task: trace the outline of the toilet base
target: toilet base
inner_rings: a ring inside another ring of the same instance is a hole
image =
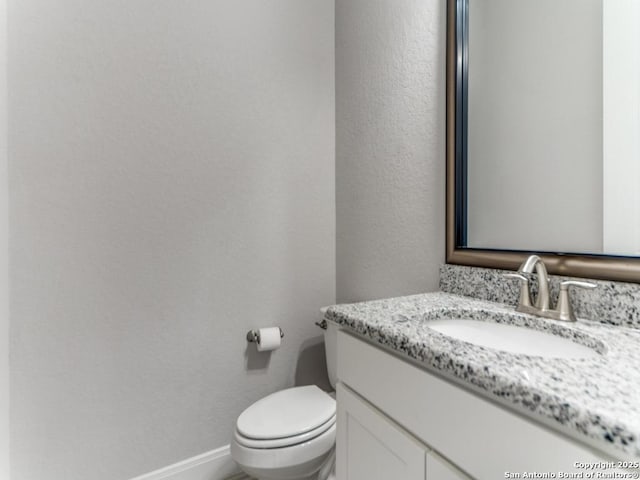
[[[301,478],[291,479],[290,480],[336,480],[336,478],[335,474],[332,469],[328,476],[323,479],[321,479],[318,473],[314,474],[313,475]],[[258,478],[248,477],[248,479],[253,480],[274,480],[271,478],[263,478],[265,477]]]
[[[316,474],[310,477],[306,477],[299,479],[294,479],[297,480],[319,480],[318,475]],[[336,480],[336,477],[334,473],[330,473],[330,475],[325,479],[328,480]],[[260,478],[254,479],[251,477],[247,477],[251,480],[271,480],[273,479],[268,479]]]
[[[254,470],[245,466],[241,468],[255,480],[335,480],[335,447],[325,456],[315,459],[302,465],[297,465],[294,467],[270,470],[268,476],[264,476],[265,472],[259,468]],[[313,474],[304,476],[299,476],[299,472],[307,472],[310,471],[314,472]]]

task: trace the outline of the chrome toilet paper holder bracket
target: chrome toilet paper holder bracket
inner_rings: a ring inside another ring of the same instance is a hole
[[[259,330],[251,330],[247,332],[246,338],[248,342],[260,344],[260,335]],[[278,327],[280,331],[280,338],[284,338],[284,333],[280,327]]]

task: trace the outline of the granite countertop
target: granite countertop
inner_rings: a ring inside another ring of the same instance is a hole
[[[558,428],[606,449],[620,452],[622,457],[640,457],[640,330],[581,320],[575,323],[558,322],[515,312],[514,308],[507,305],[439,292],[412,296],[333,306],[326,311],[325,318],[423,364],[428,369],[470,385],[477,392],[515,408]],[[429,320],[441,318],[461,318],[466,318],[519,325],[564,336],[600,352],[596,357],[577,359],[547,358],[515,354],[479,346],[448,337],[429,328]]]

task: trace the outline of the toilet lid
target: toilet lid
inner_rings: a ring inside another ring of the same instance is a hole
[[[236,429],[234,436],[237,443],[246,447],[257,449],[270,449],[294,446],[314,439],[320,436],[332,428],[335,430],[336,417],[335,415],[325,423],[315,429],[305,433],[298,435],[281,438],[271,439],[253,439],[242,436]]]
[[[300,435],[313,430],[326,423],[336,414],[336,401],[326,393],[314,385],[311,386],[297,387],[276,392],[261,399],[246,409],[238,418],[236,427],[239,434],[248,438],[261,440],[282,438]]]

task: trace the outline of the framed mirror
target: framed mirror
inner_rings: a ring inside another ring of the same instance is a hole
[[[636,0],[448,0],[447,63],[447,263],[515,270],[530,253],[540,253],[552,274],[640,282],[640,3]]]

